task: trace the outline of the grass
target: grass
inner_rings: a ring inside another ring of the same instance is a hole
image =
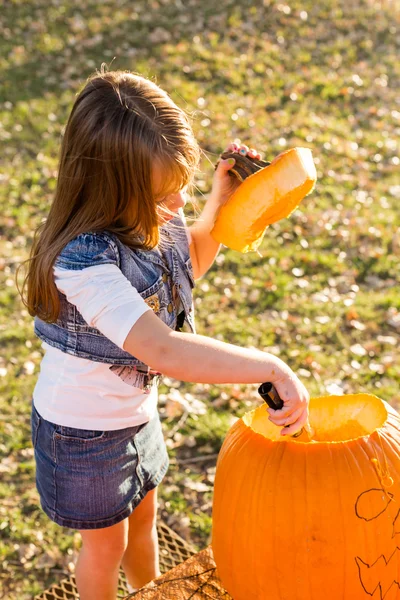
[[[398,181],[400,116],[399,79],[399,13],[396,2],[328,0],[318,3],[307,0],[249,2],[191,0],[187,2],[106,0],[81,3],[7,0],[1,10],[0,24],[3,35],[0,51],[0,139],[2,143],[0,205],[0,412],[0,557],[4,597],[25,600],[70,572],[80,544],[76,534],[50,523],[38,506],[29,424],[30,399],[40,365],[41,349],[33,334],[32,322],[17,295],[14,282],[16,265],[27,255],[33,231],[47,212],[55,186],[60,138],[75,95],[89,75],[105,61],[111,68],[131,69],[156,80],[178,104],[193,114],[194,128],[205,155],[197,181],[197,195],[200,205],[210,189],[213,164],[227,142],[239,136],[272,158],[286,148],[301,145],[312,149],[319,174],[316,189],[290,218],[269,227],[261,248],[261,256],[224,250],[207,276],[197,283],[195,297],[198,332],[244,346],[252,346],[276,353],[298,373],[312,394],[370,391],[399,408],[399,324],[400,190]],[[160,407],[172,463],[160,491],[160,514],[176,531],[200,548],[209,543],[215,456],[232,421],[259,403],[255,386],[206,386],[167,381],[161,387]],[[183,413],[176,395],[204,402],[188,417]]]

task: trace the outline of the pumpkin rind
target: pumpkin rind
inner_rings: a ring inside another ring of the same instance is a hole
[[[312,191],[316,180],[316,171],[311,152],[308,148],[293,148],[279,155],[270,165],[247,177],[244,181],[221,209],[218,215],[211,233],[212,237],[217,241],[235,250],[246,252],[257,249],[261,242],[267,226],[291,214],[306,195]]]
[[[302,443],[286,439],[274,441],[256,432],[240,418],[229,431],[219,454],[214,489],[212,547],[219,575],[225,588],[235,600],[338,600],[365,600],[369,598],[400,600],[400,533],[400,418],[396,411],[383,401],[371,396],[380,402],[387,413],[381,425],[371,433],[344,441]],[[385,476],[386,468],[393,479],[393,486]],[[364,403],[368,394],[359,394]]]

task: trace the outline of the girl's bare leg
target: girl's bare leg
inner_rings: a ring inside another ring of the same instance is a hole
[[[77,561],[75,574],[80,600],[116,600],[117,595],[119,568],[128,543],[128,518],[113,526],[95,530],[80,530],[83,543],[82,548]]]
[[[159,552],[156,526],[157,506],[157,487],[149,492],[129,517],[128,544],[122,560],[122,565],[128,581],[133,588],[139,588],[161,574],[159,568]]]

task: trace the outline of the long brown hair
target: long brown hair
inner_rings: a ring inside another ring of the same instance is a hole
[[[69,117],[62,143],[56,192],[47,218],[36,230],[21,295],[29,313],[49,322],[55,322],[59,313],[59,298],[52,271],[56,257],[67,243],[81,233],[106,230],[117,235],[121,242],[132,248],[153,249],[159,242],[159,227],[155,195],[165,195],[179,190],[192,180],[201,155],[185,112],[176,106],[167,93],[151,81],[133,73],[120,71],[106,72],[102,71],[91,76],[77,97]],[[154,164],[163,169],[163,190],[154,190],[152,184],[152,168]]]

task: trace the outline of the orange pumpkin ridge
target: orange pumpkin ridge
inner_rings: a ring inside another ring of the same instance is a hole
[[[218,458],[214,489],[212,547],[219,575],[226,590],[236,600],[286,600],[291,597],[300,600],[336,600],[340,598],[363,600],[369,596],[400,600],[399,578],[400,564],[400,417],[391,406],[369,393],[312,398],[310,402],[310,423],[315,433],[312,441],[280,436],[280,430],[270,422],[264,405],[246,414],[233,425],[226,437]]]

